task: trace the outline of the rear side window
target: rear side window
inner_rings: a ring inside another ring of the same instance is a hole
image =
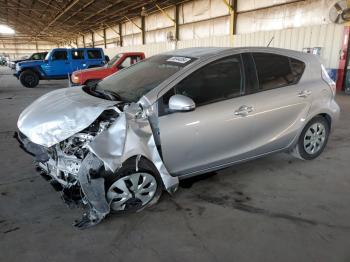
[[[67,60],[67,51],[63,51],[64,50],[60,51],[54,51],[53,55],[52,56],[52,60]]]
[[[207,65],[199,69],[176,85],[175,92],[189,97],[193,99],[197,106],[199,106],[240,96],[242,88],[242,67],[240,55],[235,55],[218,60]]]
[[[87,51],[88,57],[88,59],[101,59],[102,57],[100,50],[89,50]]]
[[[290,62],[292,73],[294,77],[294,83],[297,83],[300,79],[305,69],[305,63],[299,60],[292,58],[290,58]]]
[[[302,62],[293,58],[288,58],[290,57],[275,54],[267,53],[252,53],[257,71],[259,86],[260,91],[268,90],[285,86],[295,84],[298,82],[305,68],[305,64]]]
[[[72,59],[75,60],[83,60],[84,58],[84,50],[75,50],[73,51],[72,52]]]

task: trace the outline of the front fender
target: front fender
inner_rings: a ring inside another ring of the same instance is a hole
[[[139,106],[135,104],[121,112],[119,112],[119,117],[109,128],[97,135],[93,141],[88,146],[89,150],[102,160],[107,168],[113,172],[120,168],[126,160],[134,156],[142,156],[152,162],[158,171],[162,179],[165,189],[172,194],[177,188],[179,181],[179,179],[170,175],[165,166],[160,156],[156,145],[151,127],[147,117],[138,117],[138,112],[134,109]]]

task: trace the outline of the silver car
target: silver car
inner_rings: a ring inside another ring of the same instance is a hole
[[[290,152],[299,159],[311,160],[320,155],[325,148],[331,129],[339,116],[339,108],[335,100],[335,85],[316,56],[289,50],[251,47],[247,48],[194,48],[178,50],[151,57],[108,77],[97,84],[56,90],[39,98],[23,111],[19,118],[17,138],[25,150],[35,156],[40,171],[58,188],[69,203],[83,203],[88,209],[76,226],[83,228],[99,223],[109,212],[120,213],[140,211],[158,200],[163,190],[172,193],[176,191],[180,179],[198,175],[269,154],[279,152]]]

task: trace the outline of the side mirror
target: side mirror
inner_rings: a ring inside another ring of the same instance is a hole
[[[176,94],[171,97],[169,101],[169,109],[172,111],[178,111],[182,112],[191,111],[195,109],[195,102],[190,98],[186,96],[178,94]]]

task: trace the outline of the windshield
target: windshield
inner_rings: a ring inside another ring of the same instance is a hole
[[[50,55],[52,51],[51,51],[47,53],[45,57],[45,60],[49,60],[50,56]]]
[[[184,67],[193,62],[196,58],[164,55],[157,55],[145,60],[143,60],[106,78],[96,86],[96,91],[105,91],[113,93],[122,100],[128,102],[136,102],[144,95],[161,83]]]
[[[107,67],[112,67],[115,63],[117,61],[121,58],[123,54],[119,54],[115,55],[107,64]]]

